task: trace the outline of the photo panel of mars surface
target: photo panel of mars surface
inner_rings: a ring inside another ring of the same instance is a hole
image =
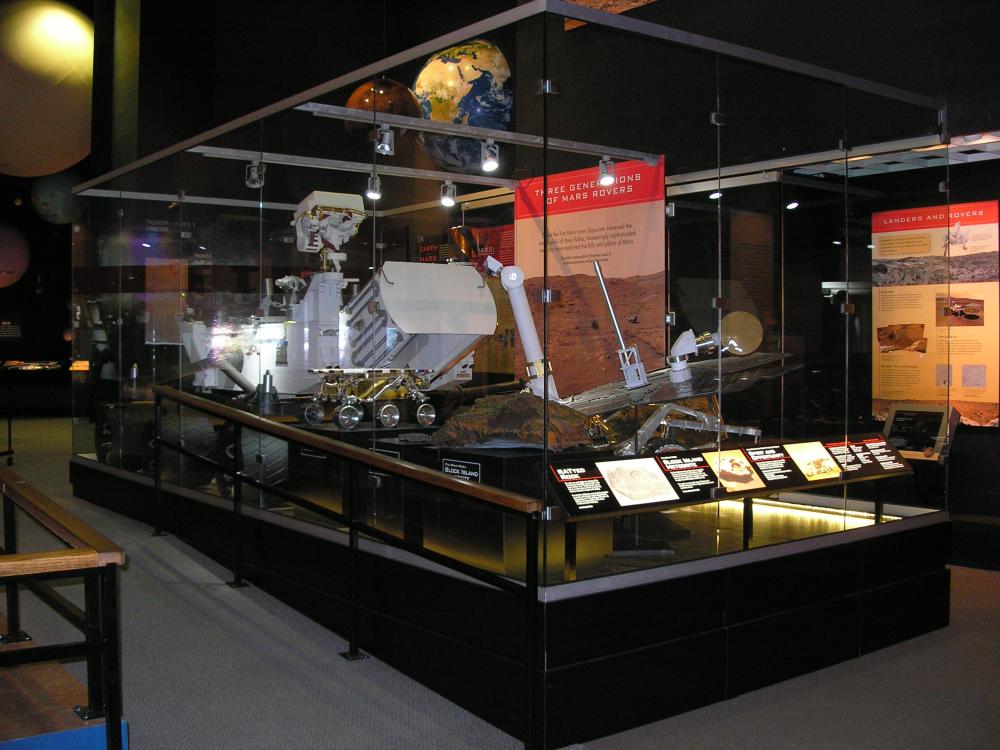
[[[709,466],[715,473],[722,485],[730,492],[742,492],[749,490],[764,488],[766,485],[750,461],[740,449],[707,453],[702,454]]]
[[[818,441],[811,442],[786,444],[785,449],[808,481],[835,480],[840,478],[841,468],[822,444]]]
[[[637,458],[637,459],[600,462],[595,462],[595,465],[619,504],[623,507],[627,506],[672,501],[678,499],[678,495],[654,458]]]

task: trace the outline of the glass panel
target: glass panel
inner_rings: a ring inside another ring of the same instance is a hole
[[[562,506],[567,513],[541,525],[547,584],[717,555],[874,522],[871,500],[942,502],[935,468],[902,480],[844,486],[823,441],[844,443],[879,429],[886,385],[900,384],[904,367],[881,383],[889,358],[935,356],[932,399],[968,403],[982,373],[950,347],[989,305],[983,293],[954,294],[955,273],[934,281],[932,320],[887,320],[872,301],[896,257],[883,257],[874,221],[882,212],[947,205],[947,159],[938,152],[908,151],[936,127],[936,112],[591,23],[580,26],[548,13],[420,56],[106,183],[90,197],[84,226],[74,234],[76,357],[91,364],[74,375],[75,451],[143,474],[151,470],[151,385],[162,383],[365,449]],[[524,524],[512,516],[396,476],[388,467],[370,470],[252,430],[171,405],[164,434],[226,467],[242,463],[245,506],[337,529],[350,490],[356,518],[372,530],[515,579],[523,574]],[[810,445],[784,461],[792,475],[826,480],[815,493],[779,494],[758,465],[775,459],[748,452],[785,440]],[[171,453],[163,461],[167,481],[231,498],[235,486],[216,468]],[[944,246],[937,226],[927,256],[955,261],[962,234],[949,218]],[[913,351],[882,350],[883,333],[919,325],[935,334],[906,338]],[[300,492],[316,505],[298,509],[283,492]],[[624,77],[608,59],[627,59],[634,74]],[[494,146],[500,151],[497,170],[482,169]],[[572,498],[560,493],[582,466]],[[961,201],[981,200],[973,179]],[[963,399],[955,399],[959,365],[963,374]]]
[[[88,193],[85,225],[74,232],[74,316],[77,327],[73,359],[82,361],[73,377],[74,407],[74,451],[113,466],[146,473],[151,467],[153,427],[151,386],[156,382],[156,370],[168,364],[175,373],[178,338],[179,304],[183,272],[179,263],[181,223],[180,194],[180,159],[172,157],[120,177]]]
[[[711,299],[717,295],[718,204],[703,195],[693,208],[673,219],[665,220],[664,171],[669,183],[676,172],[706,170],[705,181],[717,175],[717,130],[708,122],[718,99],[714,56],[591,24],[569,25],[555,16],[546,23],[546,76],[559,92],[546,98],[545,184],[530,185],[527,197],[546,195],[544,211],[516,219],[517,255],[526,277],[544,276],[544,286],[556,295],[548,305],[536,304],[546,353],[562,404],[549,404],[548,459],[557,478],[548,502],[571,504],[565,526],[548,524],[550,558],[556,545],[566,552],[562,581],[604,575],[715,553],[727,543],[718,531],[718,505],[706,494],[705,503],[689,511],[710,519],[695,531],[672,514],[634,512],[653,497],[680,499],[653,452],[673,448],[696,448],[715,439],[715,431],[686,430],[684,434],[661,422],[694,421],[712,409],[714,382],[703,361],[675,380],[665,371],[668,349],[685,329],[697,329],[688,337],[715,329]],[[621,77],[607,59],[628,59],[633,75]],[[534,236],[545,238],[546,256],[532,257]],[[665,221],[682,223],[688,233],[668,236]],[[680,313],[673,327],[664,325],[667,309]],[[604,513],[621,510],[617,518]]]
[[[998,308],[997,258],[996,213],[998,163],[996,157],[1000,134],[993,131],[980,133],[955,133],[948,150],[948,183],[952,215],[949,219],[950,230],[962,230],[950,235],[948,333],[951,338],[949,401],[960,417],[959,433],[948,459],[948,507],[954,513],[985,514],[993,512],[990,499],[997,488],[992,472],[982,470],[981,456],[995,454],[998,405],[997,347],[1000,340],[997,322],[990,317],[989,310]],[[981,301],[982,315],[977,319]]]
[[[948,209],[948,148],[914,146],[905,150],[877,154],[848,162],[852,254],[851,290],[862,338],[852,353],[858,364],[851,370],[859,385],[853,389],[850,410],[854,431],[883,430],[901,447],[900,429],[909,433],[932,432],[919,439],[925,443],[906,453],[915,474],[878,485],[850,486],[849,497],[871,499],[875,492],[888,502],[905,502],[928,507],[946,507],[945,467],[935,441],[943,415],[913,411],[934,404],[947,411],[956,374],[961,372],[952,360],[951,342],[960,328],[952,325],[955,318],[965,324],[964,303],[954,309],[964,314],[953,317],[949,291],[948,255],[965,252],[948,241],[950,235],[962,240],[961,219],[946,218],[956,209]],[[848,118],[862,134],[869,121],[858,112],[878,111],[870,96],[852,94],[848,99]],[[924,111],[924,118],[910,117],[914,135],[929,129],[937,113]],[[931,456],[923,456],[924,448],[931,448]],[[889,134],[898,137],[901,128]]]

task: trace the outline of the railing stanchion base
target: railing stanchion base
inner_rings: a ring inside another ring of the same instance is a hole
[[[77,715],[82,721],[90,721],[96,719],[104,718],[105,715],[103,711],[97,709],[93,709],[87,706],[78,706],[73,707],[73,713]]]
[[[338,654],[347,661],[361,661],[369,658],[369,656],[359,650],[353,650],[355,651],[347,650]]]

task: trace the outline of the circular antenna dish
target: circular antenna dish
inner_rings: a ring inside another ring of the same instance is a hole
[[[727,352],[733,355],[739,356],[751,354],[760,346],[763,338],[763,329],[759,320],[753,315],[747,312],[739,311],[730,313],[723,318],[720,331],[721,347]]]

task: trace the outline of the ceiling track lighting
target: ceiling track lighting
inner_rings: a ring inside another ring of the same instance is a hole
[[[499,166],[499,145],[492,139],[487,139],[481,143],[481,169],[485,172],[492,172],[497,170]]]
[[[599,176],[598,183],[602,186],[612,186],[615,182],[615,166],[610,156],[605,156],[599,160]]]
[[[380,177],[374,173],[369,176],[367,185],[366,196],[373,201],[381,198],[381,184]]]
[[[390,126],[384,125],[380,125],[377,130],[375,142],[375,150],[379,155],[386,156],[391,156],[395,154],[394,141],[394,133]]]
[[[447,180],[441,185],[440,194],[440,201],[443,207],[451,207],[455,205],[457,192],[455,184],[449,180]]]

